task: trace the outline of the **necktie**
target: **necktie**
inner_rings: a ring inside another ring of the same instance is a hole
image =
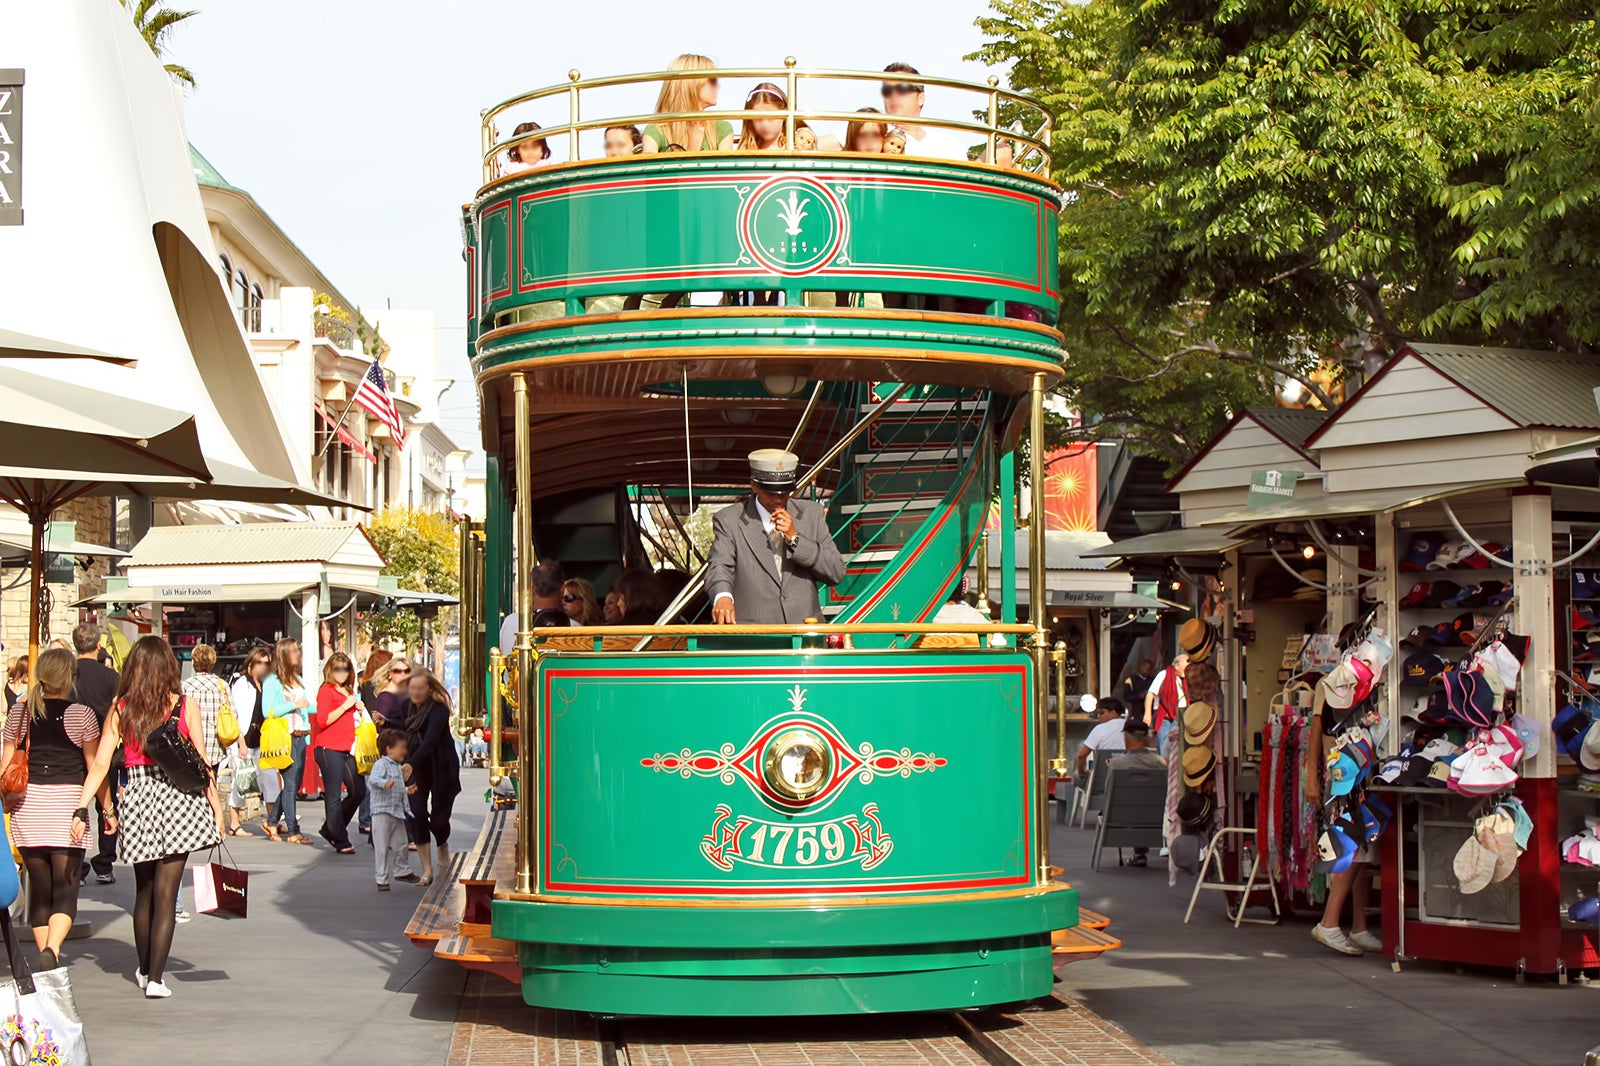
[[[786,542],[784,535],[778,529],[774,528],[768,532],[768,540],[769,546],[775,554],[781,554],[784,550]]]

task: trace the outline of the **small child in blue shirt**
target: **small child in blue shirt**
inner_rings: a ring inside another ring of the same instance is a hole
[[[400,871],[405,859],[408,836],[406,829],[407,795],[416,788],[407,785],[401,768],[409,748],[407,735],[399,729],[386,729],[379,734],[378,745],[383,754],[376,760],[367,777],[372,819],[371,841],[374,849],[376,886],[379,891],[390,891],[391,878],[415,883],[419,879],[413,874]]]

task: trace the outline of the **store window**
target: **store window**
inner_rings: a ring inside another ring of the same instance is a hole
[[[228,290],[230,304],[234,299],[234,286],[233,269],[230,259],[225,253],[219,256],[224,283]]]
[[[263,298],[263,291],[259,283],[251,285],[248,310],[245,322],[245,329],[250,332],[261,332],[261,317]]]
[[[241,321],[243,321],[249,305],[250,285],[245,271],[241,268],[236,273],[236,285],[234,289],[234,296]]]

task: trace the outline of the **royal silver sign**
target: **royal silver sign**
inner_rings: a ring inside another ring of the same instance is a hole
[[[0,225],[21,225],[23,221],[22,194],[23,96],[24,70],[0,68]]]

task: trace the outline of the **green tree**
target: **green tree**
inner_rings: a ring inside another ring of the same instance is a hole
[[[460,596],[460,558],[457,526],[445,515],[410,507],[391,507],[374,515],[365,530],[385,562],[382,572],[395,577],[401,588]],[[368,623],[375,639],[381,642],[403,641],[408,648],[416,646],[420,638],[420,624],[413,611],[401,610],[391,615],[368,618]],[[442,636],[448,628],[447,612],[442,612],[434,627],[435,633]]]
[[[168,40],[172,30],[180,23],[199,13],[193,10],[176,10],[166,7],[163,0],[120,0],[121,5],[131,13],[136,28],[157,57],[164,60],[168,53]],[[187,68],[177,63],[165,62],[163,67],[173,79],[191,87],[195,86],[195,78]]]
[[[1594,321],[1593,240],[1573,249],[1571,211],[1592,206],[1596,185],[1593,12],[1549,0],[1297,0],[995,0],[992,14],[978,21],[990,41],[976,57],[1009,66],[1013,86],[1034,92],[1056,116],[1055,173],[1069,194],[1061,225],[1062,325],[1071,355],[1064,392],[1090,419],[1072,433],[1128,437],[1176,463],[1193,453],[1242,404],[1269,401],[1279,383],[1294,379],[1323,407],[1332,403],[1315,372],[1331,363],[1352,368],[1368,353],[1391,354],[1405,338],[1420,336],[1541,346],[1587,336],[1568,322],[1552,322],[1551,300]],[[1548,275],[1575,266],[1565,293],[1553,297]],[[1528,171],[1526,162],[1543,153],[1559,156]]]

